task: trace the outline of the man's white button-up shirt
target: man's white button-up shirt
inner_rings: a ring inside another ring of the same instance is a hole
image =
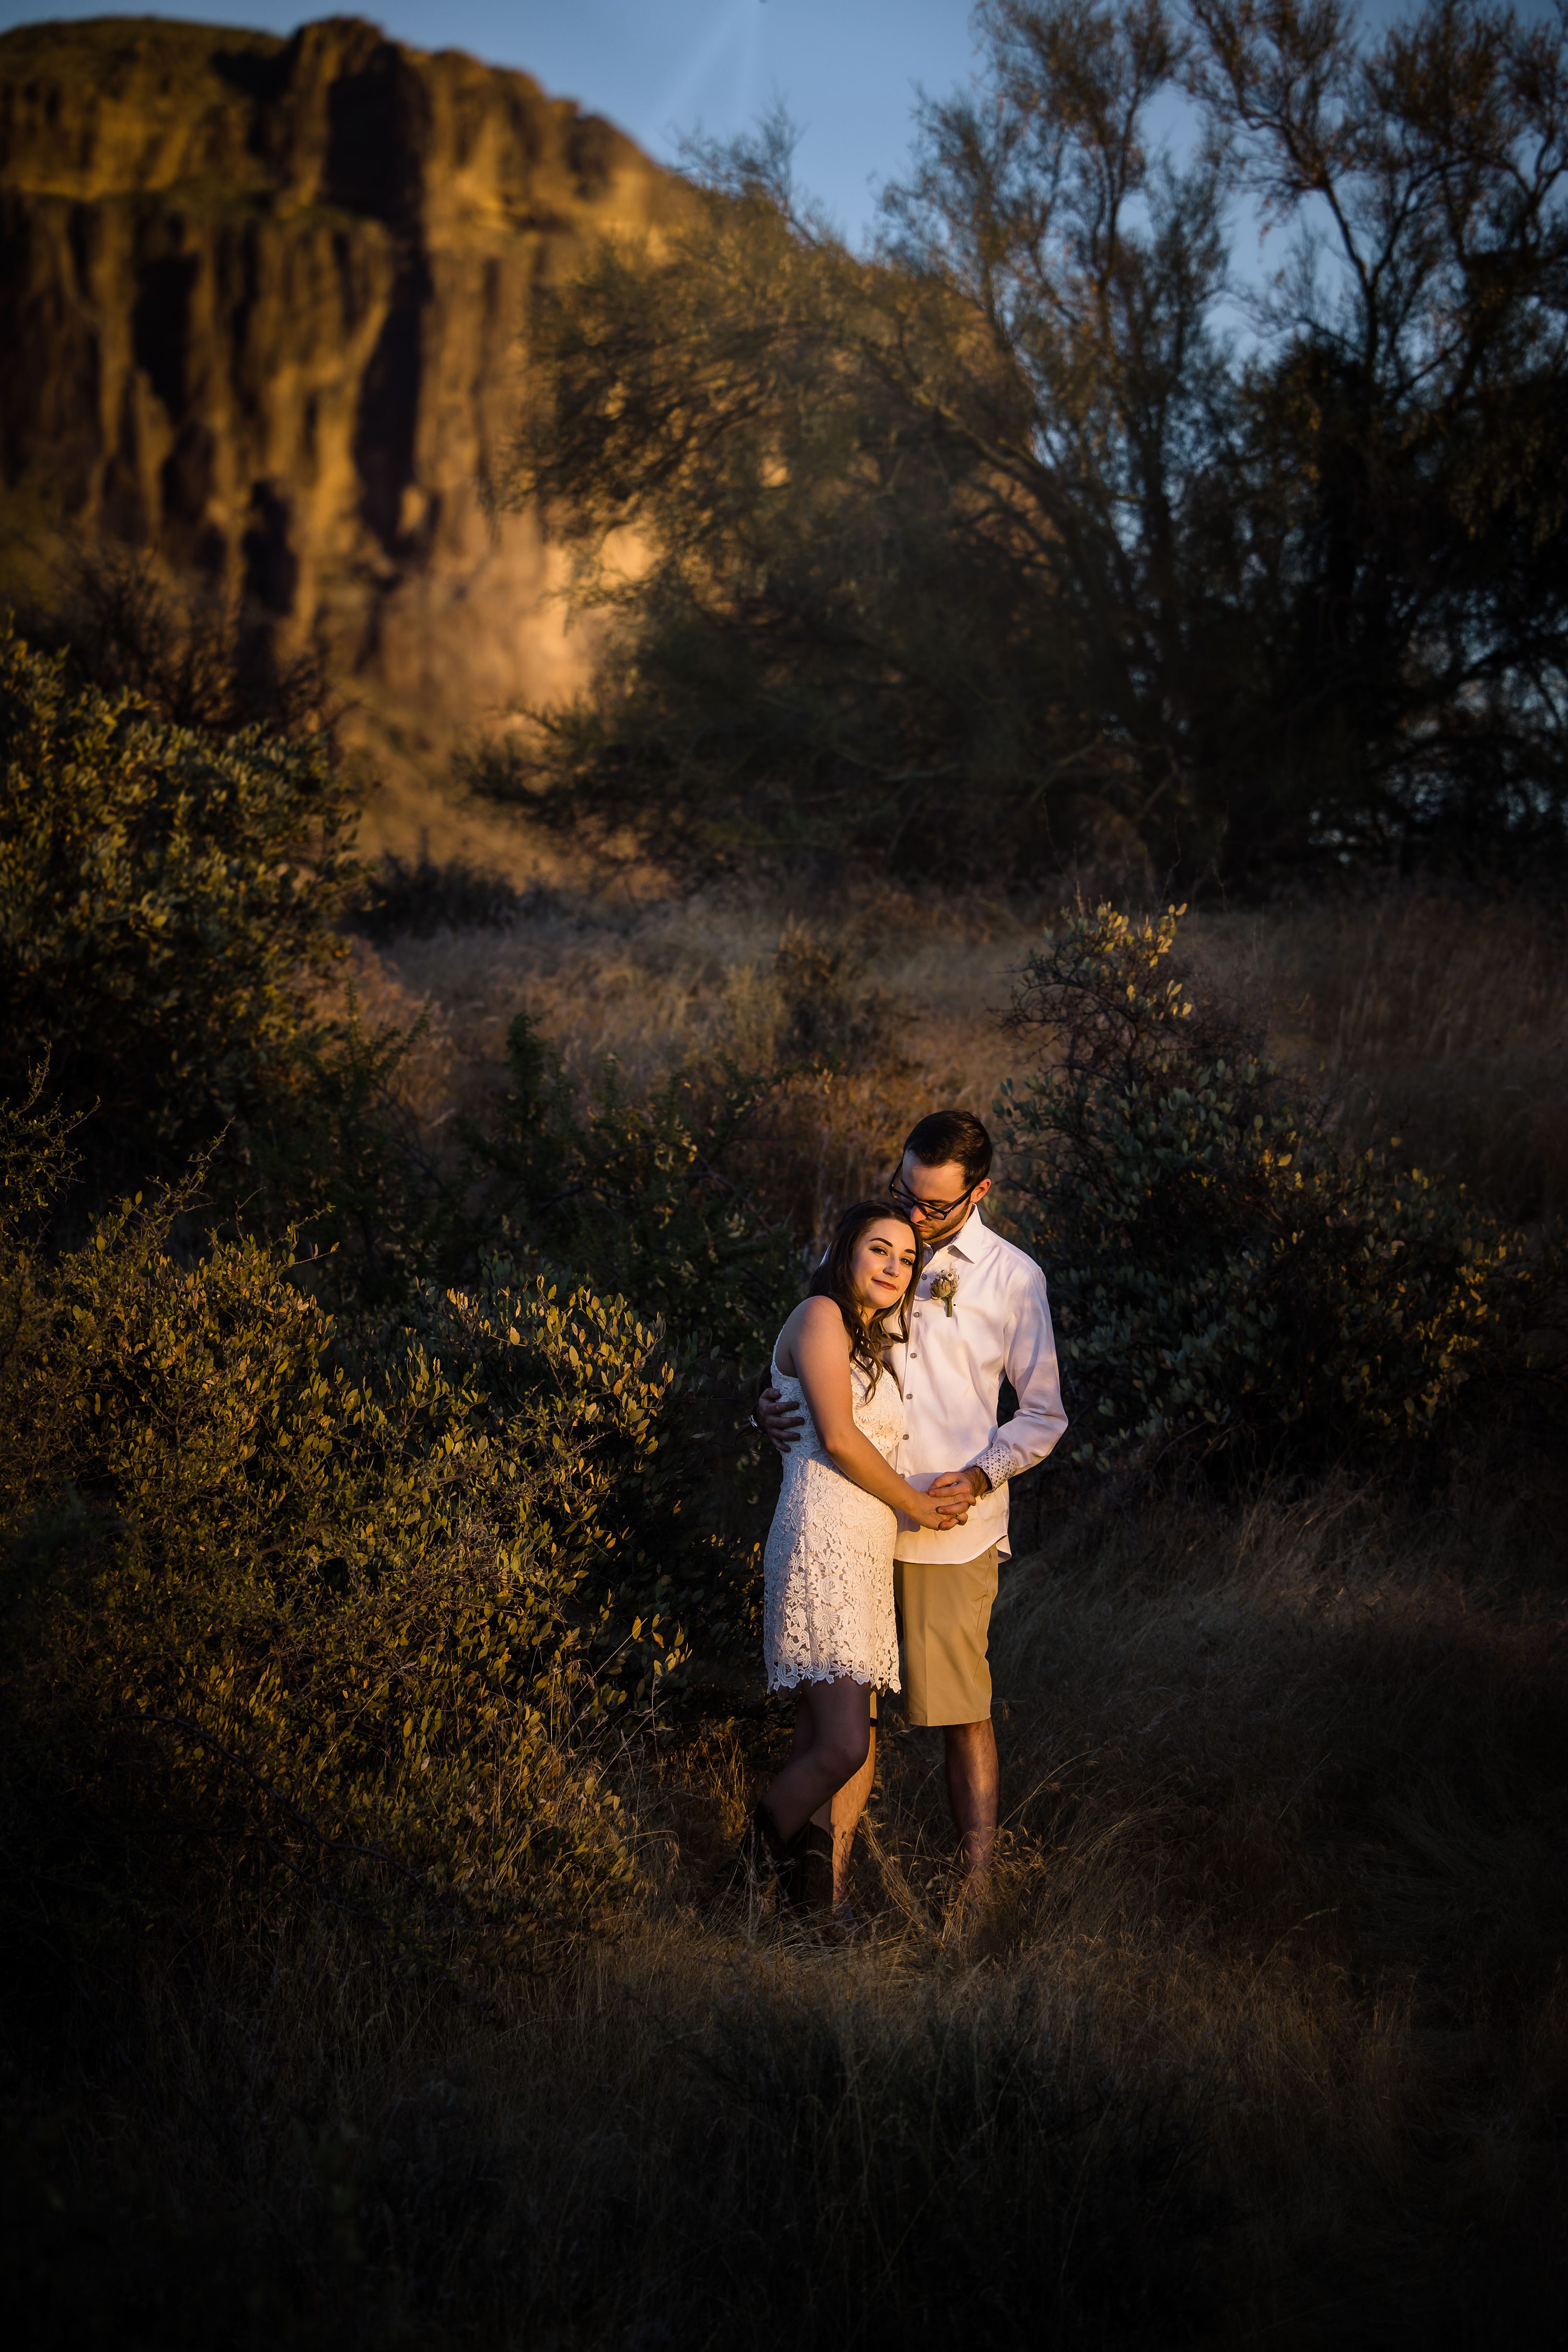
[[[993,1490],[975,1503],[963,1525],[942,1533],[901,1526],[895,1552],[904,1559],[968,1561],[995,1545],[1007,1553],[1008,1479],[1047,1456],[1067,1428],[1045,1277],[1034,1260],[984,1224],[977,1207],[954,1239],[934,1251],[923,1269],[911,1311],[909,1340],[896,1345],[891,1359],[904,1391],[910,1432],[895,1465],[910,1484],[923,1490],[940,1475],[978,1464],[989,1475]],[[1017,1394],[1018,1411],[1004,1426],[996,1423],[1000,1385],[1005,1374]],[[933,1278],[942,1289],[952,1279],[951,1316],[942,1297],[931,1296]]]

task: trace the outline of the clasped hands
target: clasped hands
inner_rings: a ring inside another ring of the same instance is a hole
[[[928,1498],[939,1510],[939,1532],[965,1523],[973,1504],[991,1489],[988,1475],[975,1465],[963,1469],[942,1473],[926,1489]],[[782,1455],[788,1454],[805,1424],[801,1410],[772,1387],[760,1395],[755,1416],[759,1426]]]
[[[972,1466],[965,1469],[941,1474],[926,1490],[928,1496],[942,1513],[941,1531],[966,1522],[969,1509],[990,1488],[990,1481],[984,1470]]]

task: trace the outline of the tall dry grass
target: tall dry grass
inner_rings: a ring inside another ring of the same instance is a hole
[[[538,1976],[441,1980],[320,1913],[217,1935],[153,1922],[140,1965],[73,2011],[49,2095],[10,2084],[9,2276],[50,2313],[34,2342],[756,2347],[923,2343],[962,2326],[1005,2346],[1523,2346],[1547,2342],[1566,2285],[1568,2014],[1560,1961],[1568,1927],[1568,1664],[1552,1512],[1522,1509],[1500,1535],[1494,1497],[1417,1507],[1346,1483],[1223,1512],[1075,1513],[1005,1580],[994,1643],[1008,1824],[993,1907],[974,1928],[956,1927],[935,1739],[889,1728],[855,1887],[864,1932],[846,1948],[818,1948],[717,1888],[712,1867],[784,1733],[778,1719],[700,1727],[645,1759],[626,1789],[643,1825],[646,1888],[616,1928]],[[29,1998],[47,2009],[58,1974],[40,1962]]]
[[[1005,1574],[994,1639],[1006,1827],[991,1909],[960,1925],[937,1739],[889,1720],[855,1879],[863,1932],[846,1948],[819,1949],[718,1890],[715,1874],[787,1732],[776,1711],[688,1725],[627,1760],[623,1795],[640,1838],[644,1886],[610,1932],[533,1973],[422,1970],[329,1911],[258,1916],[240,1873],[226,1921],[84,1914],[67,1870],[41,1909],[5,1903],[5,2233],[10,2302],[36,2346],[481,2345],[674,2352],[909,2345],[972,2332],[998,2346],[1520,2348],[1555,2340],[1568,2273],[1568,1478],[1523,1424],[1466,1458],[1429,1464],[1426,1492],[1334,1479],[1227,1507],[1113,1508],[1047,1476],[1018,1502],[1021,1558]],[[506,1023],[526,1007],[582,1076],[606,1051],[642,1086],[694,1051],[785,1060],[823,1021],[843,1066],[785,1095],[776,1139],[795,1211],[809,1223],[882,1173],[908,1121],[938,1101],[987,1110],[1012,1055],[994,1021],[1045,907],[868,895],[831,907],[751,894],[621,902],[559,888],[523,897],[509,927],[360,947],[357,986],[372,1014],[431,1018],[406,1075],[414,1108],[437,1135],[500,1081]],[[1359,1141],[1388,1128],[1507,1214],[1541,1215],[1563,1198],[1563,972],[1551,918],[1407,899],[1194,919],[1185,951],[1208,981],[1253,1011]]]
[[[1322,1086],[1350,1141],[1361,1148],[1384,1148],[1393,1137],[1404,1160],[1466,1182],[1501,1217],[1524,1223],[1561,1217],[1568,1197],[1568,919],[1559,908],[1517,899],[1483,902],[1414,890],[1371,900],[1284,908],[1258,915],[1205,917],[1196,925],[1192,950],[1198,967],[1243,1003],[1265,1007],[1276,1053]]]
[[[988,1111],[1012,1059],[998,1024],[1031,929],[1028,913],[987,898],[917,901],[901,893],[859,894],[824,908],[798,891],[768,898],[738,890],[653,900],[541,891],[523,897],[508,924],[356,946],[352,982],[366,1017],[407,1025],[423,1014],[427,1026],[403,1076],[410,1105],[434,1133],[451,1129],[503,1082],[506,1029],[526,1009],[583,1082],[610,1055],[634,1090],[650,1087],[684,1059],[722,1054],[752,1069],[828,1059],[830,1071],[787,1085],[774,1103],[762,1149],[774,1153],[769,1197],[815,1238],[845,1202],[882,1182],[904,1133],[935,1102]]]
[[[419,1114],[437,1131],[475,1108],[502,1079],[505,1028],[520,1009],[532,1013],[579,1076],[613,1054],[634,1087],[654,1083],[679,1059],[717,1051],[757,1066],[826,1041],[797,1035],[802,994],[826,993],[855,1033],[832,1082],[795,1088],[778,1139],[792,1170],[786,1191],[817,1231],[837,1205],[878,1182],[913,1118],[940,1103],[988,1114],[1017,1051],[997,1024],[1029,944],[1056,910],[1054,899],[868,889],[816,898],[797,887],[770,894],[737,889],[673,898],[542,887],[522,895],[509,924],[357,947],[354,982],[367,1012],[407,1024],[423,1009],[430,1023],[405,1079]],[[1243,914],[1196,912],[1183,925],[1182,954],[1202,985],[1237,1004],[1313,1097],[1327,1099],[1351,1149],[1394,1147],[1403,1160],[1468,1183],[1500,1216],[1529,1223],[1561,1214],[1568,1179],[1568,927],[1558,911],[1522,903],[1481,905],[1415,892]]]

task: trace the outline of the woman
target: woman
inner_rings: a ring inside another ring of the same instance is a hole
[[[898,1475],[891,1463],[906,1430],[901,1391],[885,1359],[895,1339],[908,1339],[908,1305],[921,1265],[921,1245],[908,1214],[883,1200],[861,1202],[846,1211],[809,1294],[788,1318],[774,1347],[772,1379],[784,1396],[798,1398],[807,1417],[805,1432],[784,1460],[783,1486],[766,1547],[764,1570],[764,1652],[769,1689],[795,1689],[796,1714],[792,1754],[754,1810],[742,1856],[752,1874],[775,1877],[786,1900],[830,1905],[832,1898],[831,1798],[863,1765],[868,1751],[871,1689],[900,1686],[893,1594],[893,1556],[900,1513],[925,1528],[946,1529],[963,1515],[940,1507]]]

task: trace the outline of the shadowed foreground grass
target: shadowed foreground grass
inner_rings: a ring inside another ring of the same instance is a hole
[[[1010,1821],[993,1910],[966,1936],[953,1928],[935,1741],[889,1729],[857,1889],[867,1928],[847,1950],[816,1950],[714,1891],[713,1870],[784,1727],[781,1717],[692,1730],[635,1770],[647,1888],[609,1931],[497,1982],[423,1972],[320,1908],[258,1922],[198,1928],[175,1917],[85,1926],[68,1884],[24,1919],[11,1880],[6,2269],[36,2343],[834,2347],[934,2341],[959,2326],[999,2345],[1524,2345],[1548,2341],[1568,2278],[1562,2224],[1568,2170],[1568,1680],[1555,1493],[1503,1464],[1424,1507],[1344,1486],[1236,1510],[1123,1515],[1080,1504],[1005,1580],[994,1644]]]

